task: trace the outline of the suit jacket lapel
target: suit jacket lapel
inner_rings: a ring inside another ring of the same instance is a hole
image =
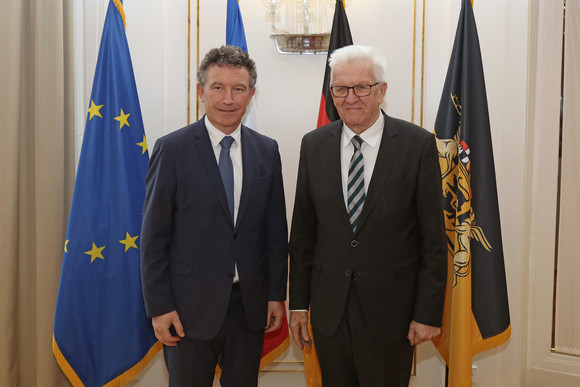
[[[202,118],[194,128],[194,142],[206,171],[215,190],[224,211],[227,217],[233,225],[233,221],[231,218],[226,195],[219,169],[206,126],[205,127],[204,118]]]
[[[381,190],[385,183],[392,167],[397,148],[397,129],[386,114],[382,113],[384,117],[384,129],[375,165],[361,215],[355,234],[357,234],[364,226],[371,212],[373,207],[380,195]]]
[[[254,159],[252,156],[256,151],[251,132],[242,124],[241,130],[242,152],[242,164],[243,171],[242,188],[238,212],[236,220],[236,227],[239,225],[242,218],[247,207],[248,201],[250,196],[254,178]]]

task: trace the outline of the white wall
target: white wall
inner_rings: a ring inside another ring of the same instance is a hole
[[[534,218],[533,206],[537,201],[531,191],[538,188],[538,177],[534,173],[534,150],[540,140],[533,140],[538,130],[533,124],[535,117],[528,109],[537,109],[529,85],[535,78],[537,45],[539,0],[475,0],[474,9],[483,57],[495,159],[512,325],[512,337],[502,346],[474,357],[474,363],[478,368],[477,386],[496,386],[507,387],[532,385],[533,375],[526,378],[532,365],[527,356],[536,343],[528,333],[529,291],[539,282],[550,288],[550,271],[538,276],[528,256],[540,254],[534,242],[538,230],[530,226],[530,222],[542,223],[546,217]],[[422,29],[423,1],[352,0],[346,11],[355,43],[377,46],[385,51],[389,60],[389,85],[386,109],[389,114],[418,123],[432,131],[455,33],[460,6],[460,0],[426,1],[425,8],[424,58],[422,54]],[[150,151],[158,137],[187,124],[188,39],[187,32],[188,3],[191,3],[190,46],[191,89],[189,112],[193,122],[196,118],[195,76],[197,47],[197,0],[124,0],[127,32]],[[326,55],[279,55],[271,39],[269,23],[264,21],[265,9],[258,0],[240,0],[249,52],[257,63],[258,79],[256,98],[259,131],[278,140],[282,158],[289,220],[292,210],[300,140],[303,135],[316,126]],[[77,97],[79,146],[90,92],[107,0],[85,0],[78,15],[85,18],[77,24],[77,61],[85,66],[77,68]],[[208,49],[225,43],[225,17],[226,1],[200,0],[200,56],[204,55]],[[412,383],[413,387],[442,385],[444,374],[443,364],[430,343],[419,347],[417,374]],[[135,384],[142,387],[167,385],[162,361],[159,356]],[[262,379],[261,386],[282,385]],[[413,64],[413,32],[416,38],[415,59]],[[422,78],[424,97],[420,99]],[[300,357],[294,349],[290,357]],[[424,59],[424,74],[420,71]],[[413,91],[416,103],[412,107]]]

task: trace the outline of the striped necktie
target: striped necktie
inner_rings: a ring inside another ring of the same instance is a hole
[[[350,161],[348,173],[348,183],[347,196],[348,212],[349,218],[353,231],[355,231],[361,214],[365,198],[364,179],[364,162],[361,148],[363,140],[356,134],[352,139],[354,151]]]

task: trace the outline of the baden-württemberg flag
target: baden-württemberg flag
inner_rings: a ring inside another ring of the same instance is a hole
[[[139,242],[148,158],[147,147],[140,108],[125,31],[123,6],[120,0],[111,0],[108,7],[92,89],[64,248],[64,255],[54,323],[53,352],[60,366],[74,386],[120,386],[132,379],[161,348],[154,336],[150,320],[146,317],[142,295],[139,262]]]
[[[511,333],[495,173],[487,102],[480,49],[472,6],[469,0],[463,0],[461,12],[452,53],[435,125],[442,177],[443,204],[448,242],[448,278],[442,335],[433,341],[449,367],[448,387],[471,386],[471,363],[473,355],[499,345],[506,341]]]

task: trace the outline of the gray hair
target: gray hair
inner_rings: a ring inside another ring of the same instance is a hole
[[[372,63],[374,74],[376,82],[386,82],[387,62],[385,55],[378,49],[374,47],[358,45],[349,45],[336,50],[331,54],[329,59],[330,75],[330,83],[333,84],[334,69],[337,64],[362,61]]]
[[[205,86],[205,82],[207,70],[213,65],[235,67],[240,68],[244,67],[248,70],[250,77],[250,89],[254,89],[257,79],[257,74],[255,62],[250,58],[248,54],[238,47],[231,45],[224,45],[220,47],[211,49],[205,56],[200,64],[197,74],[198,83],[203,87]]]

